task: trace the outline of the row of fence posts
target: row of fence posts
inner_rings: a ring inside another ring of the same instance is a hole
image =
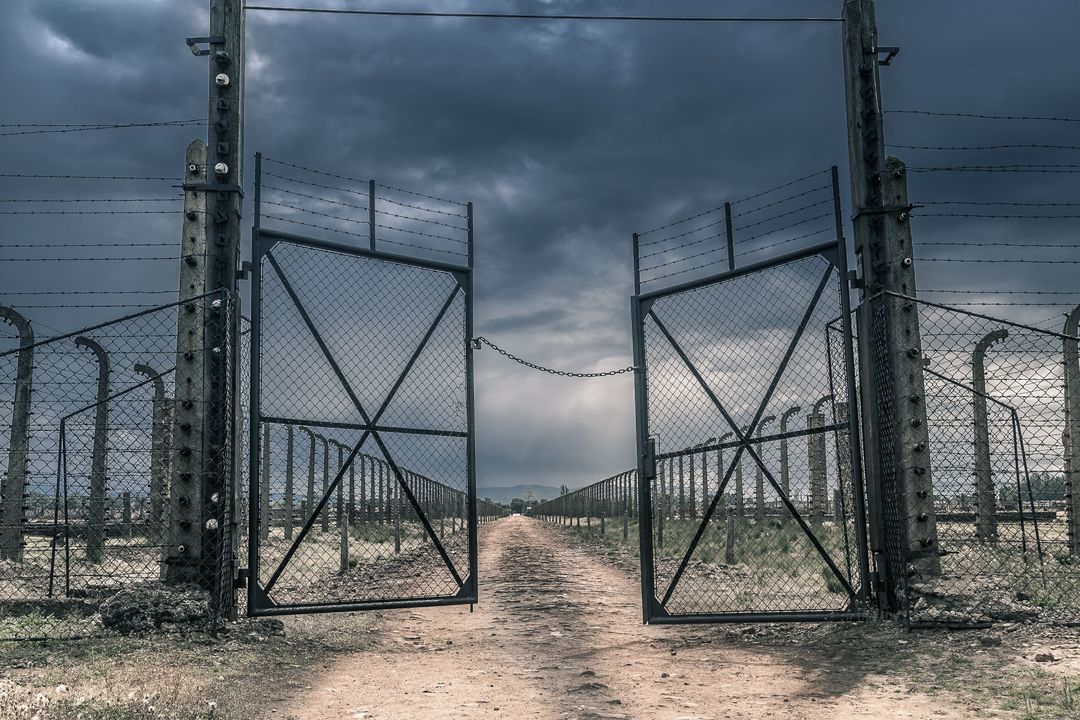
[[[148,482],[149,512],[139,503],[147,537],[150,542],[165,544],[165,502],[169,472],[172,400],[166,397],[163,374],[143,363],[136,363],[132,369],[148,379],[122,391],[110,394],[112,367],[111,359],[105,347],[92,338],[80,335],[74,338],[75,346],[92,352],[97,368],[95,402],[65,415],[59,422],[60,448],[67,447],[64,438],[68,420],[80,413],[93,410],[93,432],[86,513],[85,559],[96,564],[104,560],[108,528],[108,441],[110,430],[110,402],[145,384],[153,384],[150,461]],[[20,561],[22,557],[29,492],[31,389],[33,385],[35,338],[28,320],[12,308],[0,305],[0,318],[12,324],[20,336],[6,471],[0,493],[0,559]],[[121,495],[123,532],[129,537],[135,533],[130,492],[125,490]]]
[[[270,423],[262,426],[262,467],[259,492],[259,534],[261,540],[269,540],[271,527],[282,527],[284,540],[292,540],[295,528],[303,524],[311,511],[329,491],[332,454],[330,447],[335,447],[337,463],[332,474],[337,475],[352,448],[302,425],[286,425],[285,474],[281,506],[276,512],[271,506]],[[394,554],[400,554],[402,547],[402,518],[407,505],[392,467],[385,461],[360,452],[349,465],[348,476],[341,479],[334,497],[334,526],[340,537],[340,569],[343,574],[349,570],[349,528],[359,524],[385,526],[393,526]],[[434,529],[443,537],[449,524],[449,534],[455,534],[464,530],[467,513],[467,494],[402,467],[399,471]],[[296,447],[297,431],[307,436],[307,471],[303,479],[303,496],[297,509]],[[328,502],[319,515],[319,529],[325,533],[330,531],[330,508]],[[316,492],[316,475],[321,475],[321,492]]]
[[[260,540],[269,540],[272,527],[282,527],[284,540],[292,540],[295,528],[305,522],[311,510],[328,493],[331,478],[339,472],[352,448],[303,426],[287,425],[283,493],[280,508],[274,509],[271,502],[271,441],[270,424],[264,422],[262,430],[262,468],[260,480]],[[409,505],[403,496],[393,468],[382,459],[361,453],[356,456],[336,489],[332,512],[328,502],[320,513],[318,527],[324,533],[330,533],[331,518],[340,538],[340,571],[345,574],[349,567],[349,528],[361,523],[393,527],[394,553],[400,553],[402,545],[402,516]],[[466,493],[399,466],[398,470],[439,537],[465,532],[468,514]],[[294,467],[297,456],[297,430],[306,436],[306,466],[304,496],[297,505],[297,487]],[[487,522],[502,515],[499,506],[478,499],[478,521]],[[316,478],[321,474],[321,492],[317,493]],[[332,467],[332,446],[336,452],[336,466]]]
[[[637,493],[637,470],[629,470],[588,486],[537,505],[528,511],[529,515],[557,524],[581,527],[583,517],[587,528],[591,528],[595,517],[601,535],[606,535],[608,518],[620,519],[623,541],[628,538],[630,521],[639,517],[639,503]]]

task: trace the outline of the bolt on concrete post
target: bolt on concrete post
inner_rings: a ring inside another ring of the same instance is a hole
[[[759,523],[763,523],[765,516],[764,479],[764,472],[761,464],[755,463],[756,467],[755,490],[755,520]],[[769,423],[776,420],[775,416],[770,415],[761,418],[758,427],[758,437],[761,438],[764,433],[765,426]],[[758,448],[758,454],[764,462],[764,455],[763,445],[759,443]]]
[[[25,519],[23,507],[28,475],[29,449],[29,416],[31,407],[34,333],[28,320],[12,308],[0,305],[0,318],[14,326],[19,335],[19,344],[6,474],[0,487],[0,560],[22,561],[22,536]]]
[[[149,498],[150,502],[149,515],[146,521],[149,544],[163,544],[165,540],[164,532],[163,513],[166,483],[167,447],[166,435],[167,429],[165,389],[163,379],[159,373],[146,364],[136,363],[133,368],[135,372],[145,375],[152,380],[153,390],[151,428],[151,454],[149,474]]]
[[[977,342],[972,354],[973,388],[975,472],[976,486],[976,537],[983,541],[993,541],[997,539],[996,496],[991,464],[986,394],[985,365],[985,356],[988,349],[995,343],[1008,338],[1008,332],[1002,328],[989,333]]]
[[[788,438],[783,437],[780,441],[781,486],[785,495],[790,499],[791,494]],[[779,427],[781,435],[785,435],[788,431],[788,420],[801,410],[801,406],[793,406],[787,410],[781,415]]]
[[[293,535],[294,511],[294,478],[293,474],[294,452],[294,427],[289,425],[287,431],[286,470],[284,493],[283,521],[284,535],[285,539],[292,539]]]
[[[76,346],[90,349],[95,355],[98,365],[97,397],[91,467],[88,521],[86,547],[86,559],[92,563],[99,563],[104,559],[105,536],[105,506],[107,479],[108,392],[110,371],[109,358],[104,348],[97,342],[84,336],[80,336],[75,339]]]
[[[1080,494],[1078,484],[1080,480],[1080,342],[1076,339],[1080,334],[1080,304],[1067,315],[1063,333],[1068,337],[1063,341],[1064,359],[1065,409],[1064,452],[1065,486],[1068,514],[1068,534],[1069,554],[1080,555]]]

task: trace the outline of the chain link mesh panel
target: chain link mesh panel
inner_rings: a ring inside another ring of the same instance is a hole
[[[895,569],[905,581],[900,587],[901,612],[911,624],[975,625],[998,621],[1080,622],[1080,574],[1075,530],[1078,519],[1070,484],[1069,437],[1074,421],[1066,411],[1068,346],[1075,338],[941,305],[886,294],[871,300],[871,312],[879,324],[887,312],[918,312],[922,336],[930,457],[941,573],[924,573],[907,564]],[[903,507],[895,479],[884,478],[885,509]],[[904,518],[886,516],[887,531],[903,546]],[[904,401],[881,393],[886,385],[878,384],[880,405]],[[894,547],[892,565],[905,561]]]
[[[261,258],[256,351],[260,453],[252,472],[258,509],[257,590],[262,596],[253,611],[366,607],[468,598],[475,595],[472,513],[475,501],[470,486],[466,289],[455,272],[306,242],[277,239]]]
[[[166,305],[34,344],[21,320],[13,323],[24,339],[5,335],[0,346],[0,450],[6,469],[0,507],[0,640],[75,637],[128,629],[133,607],[164,600],[176,622],[214,625],[228,613],[232,591],[231,560],[222,550],[229,510],[223,502],[208,503],[205,514],[207,550],[197,582],[183,587],[169,583],[167,573],[173,509],[183,496],[173,478],[176,344],[178,317],[190,307],[227,324],[233,310],[222,294],[214,294],[179,304]],[[229,442],[206,471],[226,484],[232,482]],[[234,396],[228,392],[207,401],[230,408]]]
[[[644,310],[641,328],[646,365],[648,435],[656,442],[656,476],[651,486],[652,534],[648,541],[656,599],[665,614],[676,616],[779,616],[837,615],[855,611],[863,583],[855,556],[864,536],[855,523],[846,404],[846,362],[840,357],[843,389],[836,391],[827,326],[840,312],[840,285],[836,269],[822,255],[809,255],[654,298]]]

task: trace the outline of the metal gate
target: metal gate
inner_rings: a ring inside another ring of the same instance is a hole
[[[845,242],[839,232],[836,240],[775,259],[637,296],[632,301],[635,363],[639,368],[636,390],[641,514],[640,533],[644,620],[655,623],[779,621],[856,619],[863,616],[868,595],[868,565],[853,364],[851,337]],[[828,332],[830,324],[839,324],[841,332]]]
[[[373,240],[376,226],[433,239],[414,225],[390,227],[377,215],[375,182],[362,220],[350,220],[339,211],[336,219],[371,227],[364,245],[305,237],[263,227],[281,221],[322,228],[328,234],[358,235],[343,223],[305,222],[295,214],[260,214],[261,205],[292,207],[267,191],[277,191],[347,207],[360,207],[334,199],[338,192],[312,195],[262,184],[261,156],[256,167],[256,221],[253,233],[248,612],[250,616],[471,603],[476,601],[477,585],[471,326],[472,205],[461,205],[454,226],[467,233],[464,252],[449,251],[412,242],[395,243],[412,249],[409,256],[384,252]],[[417,224],[429,213],[439,213],[441,226],[446,212],[421,199],[386,210],[386,216],[407,217],[400,207],[411,207]],[[424,258],[445,251],[461,264]],[[332,218],[324,209],[305,211]]]

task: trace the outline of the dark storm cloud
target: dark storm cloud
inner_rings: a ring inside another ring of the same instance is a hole
[[[477,227],[477,329],[513,352],[557,368],[592,370],[630,365],[627,299],[632,290],[630,234],[834,164],[847,165],[839,29],[837,25],[751,26],[522,23],[252,14],[248,19],[247,149],[301,164],[475,202]],[[205,33],[205,1],[31,2],[5,2],[0,10],[0,68],[9,102],[3,120],[49,122],[148,120],[199,117],[205,113],[205,60],[191,58],[182,38]],[[1013,114],[1080,116],[1072,35],[1080,20],[1076,3],[890,1],[879,7],[882,43],[902,45],[901,57],[882,73],[886,106]],[[626,378],[578,381],[536,375],[484,350],[477,355],[480,479],[487,484],[586,482],[632,464],[632,391]],[[198,127],[0,138],[4,172],[179,175],[184,146]],[[981,122],[892,115],[887,122],[892,142],[922,145],[977,145],[1015,142],[1075,144],[1075,126]],[[175,264],[0,265],[0,290],[75,287],[175,287]],[[1077,175],[911,175],[912,199],[1076,199]],[[1009,266],[926,263],[919,272],[924,287],[1076,289],[1074,266]],[[657,12],[831,15],[842,2],[687,2],[506,2],[498,9],[616,12]],[[170,216],[4,221],[3,237],[174,240],[178,227]],[[920,240],[988,239],[1063,242],[1076,238],[1076,222],[1012,223],[925,217],[915,225]],[[87,195],[100,197],[176,192],[168,183],[87,185],[1,181],[5,197]],[[1080,153],[944,153],[898,150],[911,165],[1070,162]],[[83,312],[38,311],[42,322],[66,330],[102,316]],[[962,248],[924,247],[924,256],[974,257]],[[1042,321],[1056,310],[1016,308],[1017,317]],[[490,4],[458,2],[453,7],[490,10]]]

